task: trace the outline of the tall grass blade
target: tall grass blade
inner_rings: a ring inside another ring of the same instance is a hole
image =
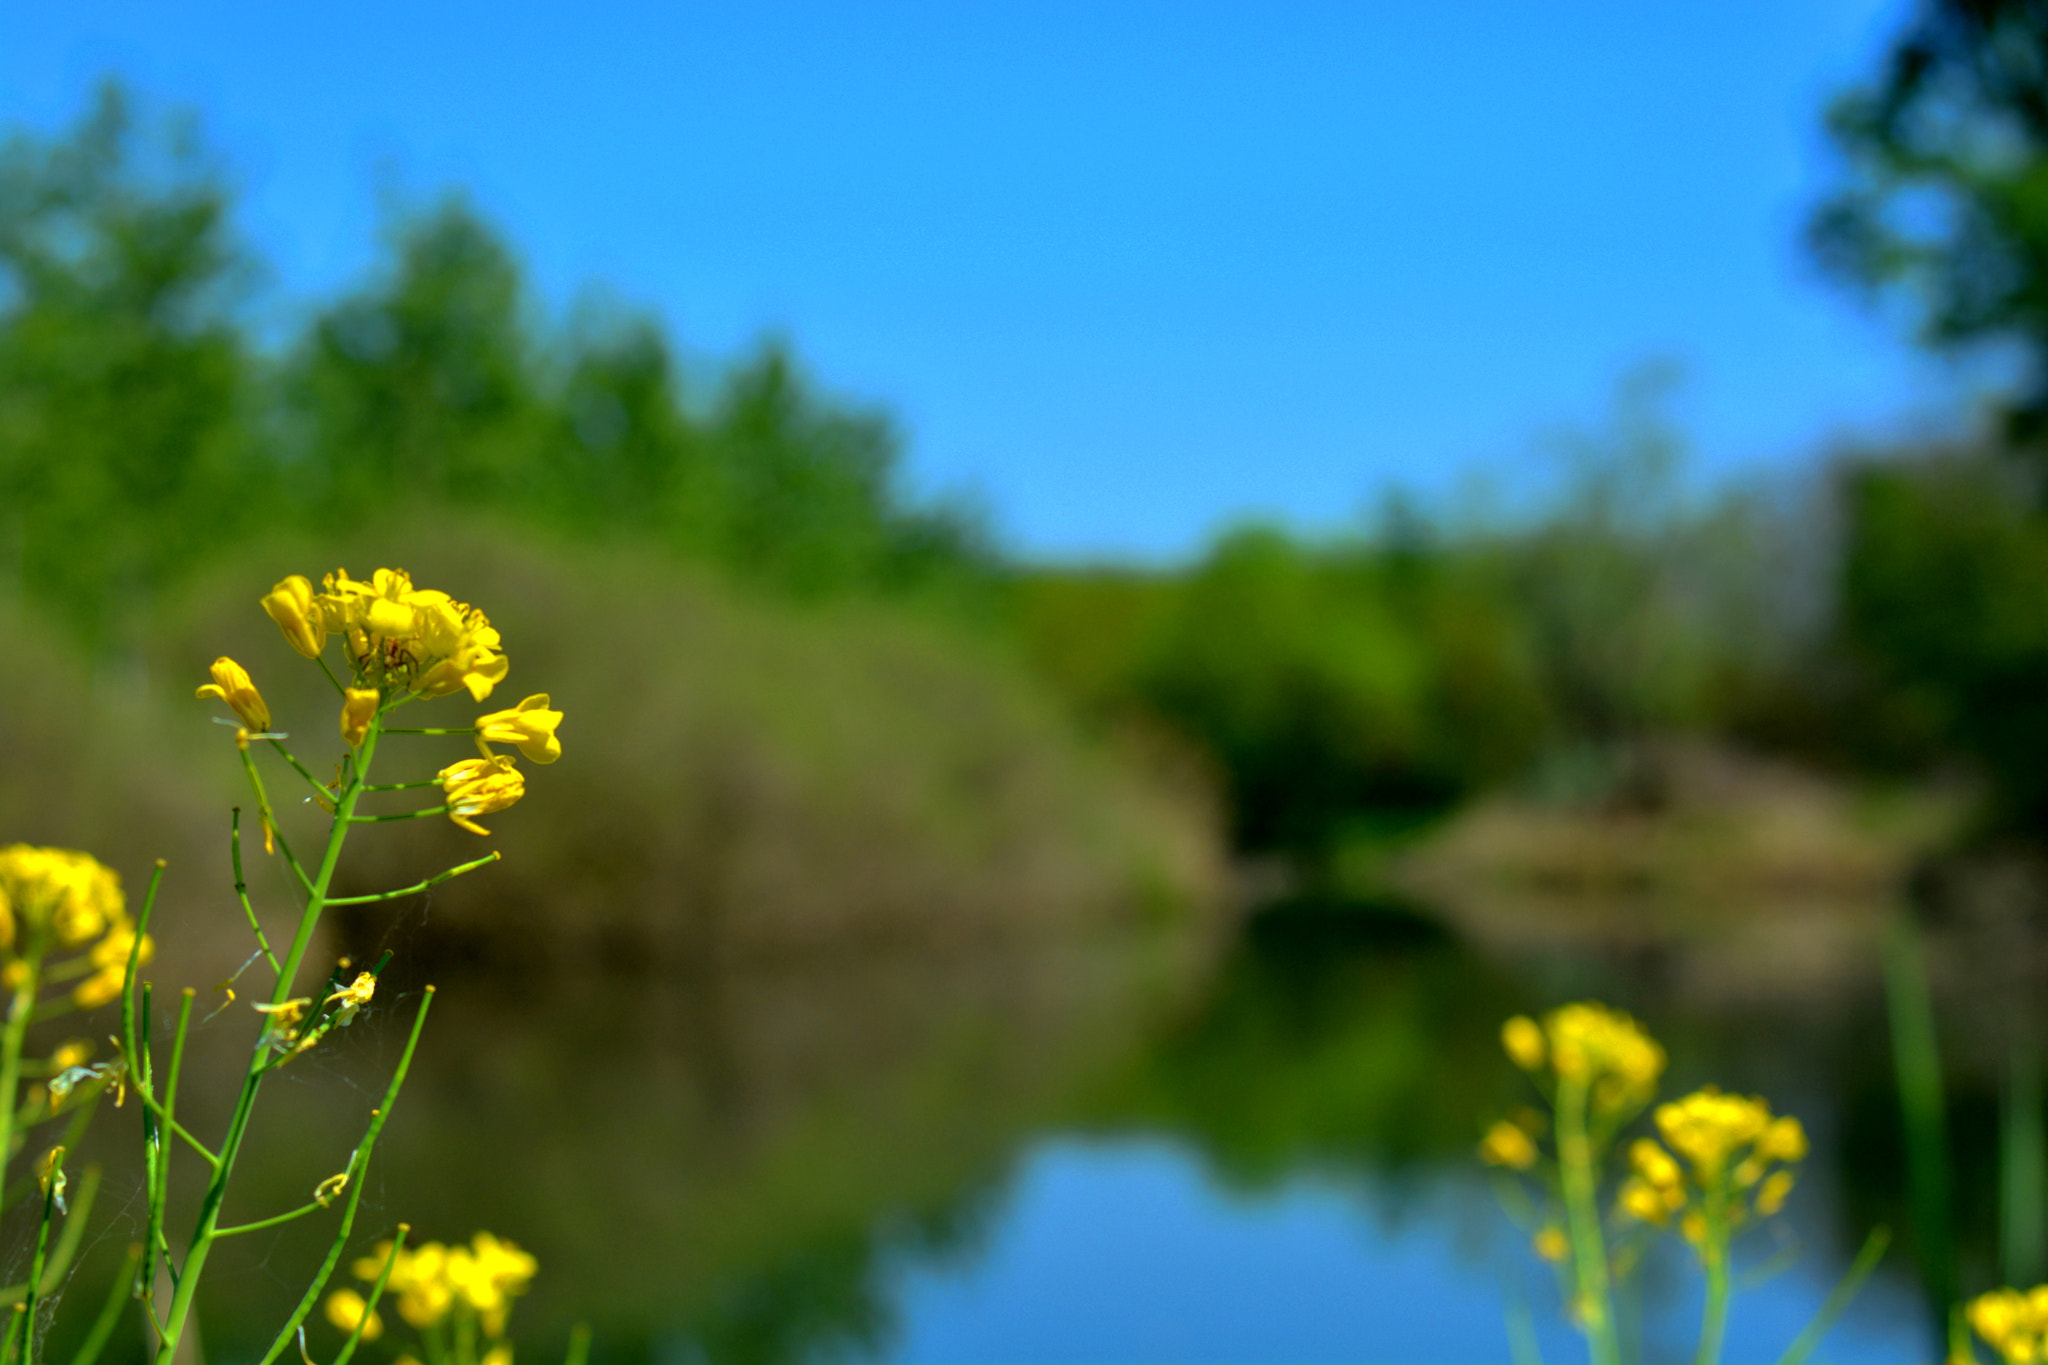
[[[1890,916],[1883,938],[1883,972],[1906,1147],[1912,1238],[1920,1270],[1936,1315],[1936,1323],[1943,1337],[1950,1310],[1957,1300],[1952,1230],[1952,1168],[1946,1132],[1945,1089],[1937,1045],[1933,1008],[1920,935],[1907,906],[1901,904]]]

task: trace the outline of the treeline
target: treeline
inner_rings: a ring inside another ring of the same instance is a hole
[[[821,394],[781,346],[769,343],[710,374],[687,372],[658,321],[625,307],[585,304],[557,323],[540,318],[511,249],[458,197],[394,223],[375,277],[317,309],[295,334],[265,345],[253,336],[263,266],[235,235],[231,183],[189,126],[138,118],[131,97],[110,83],[75,128],[51,140],[15,135],[0,153],[0,587],[15,586],[90,646],[105,648],[147,619],[153,599],[234,539],[265,528],[329,530],[458,507],[567,537],[639,537],[791,594],[922,591],[986,579],[992,560],[971,517],[906,499],[895,476],[900,437],[884,414]]]
[[[1224,535],[1191,567],[1163,572],[1058,569],[1003,562],[971,516],[907,498],[895,476],[900,437],[884,413],[823,394],[774,343],[720,367],[688,366],[655,318],[614,304],[541,317],[510,247],[457,198],[395,223],[376,274],[278,338],[258,341],[261,265],[235,236],[230,181],[191,132],[140,119],[112,85],[74,129],[55,138],[14,137],[0,154],[0,583],[94,652],[119,655],[174,590],[228,547],[267,530],[360,543],[383,523],[420,527],[443,510],[560,542],[638,542],[767,594],[969,603],[983,646],[1006,635],[1056,689],[1118,734],[1169,736],[1155,751],[1192,754],[1227,798],[1238,848],[1317,860],[1506,784],[1573,800],[1627,797],[1631,756],[1660,735],[1707,734],[1864,773],[1909,777],[1961,766],[1988,778],[1997,827],[2034,830],[2047,818],[2048,530],[2038,456],[2020,433],[1970,450],[1842,453],[1804,477],[1706,499],[1689,491],[1656,376],[1625,386],[1607,423],[1554,444],[1555,478],[1532,504],[1486,516],[1395,501],[1353,536],[1312,540],[1269,526]]]

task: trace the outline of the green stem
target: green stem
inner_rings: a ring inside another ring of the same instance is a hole
[[[217,1228],[213,1234],[216,1240],[277,1226],[320,1210],[326,1206],[314,1201],[301,1206],[288,1212],[253,1222],[224,1228]]]
[[[409,728],[389,727],[384,733],[393,734],[425,735],[436,736],[471,735],[476,734],[476,728],[474,726],[455,728]]]
[[[331,800],[333,794],[327,786],[319,781],[283,744],[280,739],[272,737],[268,741],[271,745],[304,780],[324,799]]]
[[[267,792],[253,758],[247,748],[243,747],[239,751],[246,775],[257,797],[260,817],[264,824],[267,841],[273,842],[300,883],[310,896],[314,895],[313,884],[292,852],[279,826],[267,797]]]
[[[1717,1192],[1709,1192],[1703,1202],[1705,1206],[1706,1234],[1701,1251],[1706,1279],[1706,1295],[1700,1338],[1694,1365],[1718,1365],[1723,1346],[1729,1297],[1728,1230],[1722,1207],[1723,1200]]]
[[[187,1248],[183,1270],[162,1329],[161,1352],[173,1355],[185,1327],[204,1265],[216,1237],[221,1207],[239,1148],[246,1133],[257,1092],[271,1059],[268,1030],[257,1043],[214,1170],[202,1199],[199,1217]],[[379,720],[373,717],[348,771],[346,785],[336,803],[327,845],[316,877],[311,881],[300,923],[281,969],[270,1004],[280,1005],[290,998],[297,973],[311,945],[353,816],[380,734]],[[244,763],[262,800],[260,781],[251,762]]]
[[[408,820],[446,814],[449,808],[444,804],[439,806],[408,812],[363,816],[350,815],[349,820],[354,823],[378,823]]]
[[[19,1358],[27,1365],[32,1365],[35,1341],[33,1324],[43,1278],[50,1225],[54,1215],[57,1195],[62,1175],[63,1153],[61,1149],[53,1149],[54,1155],[44,1196],[42,1217],[34,1250],[21,1315],[23,1337]]]
[[[384,792],[410,790],[440,785],[439,778],[387,784],[372,784],[365,787],[367,791]]]
[[[364,1177],[376,1141],[401,1089],[434,996],[434,986],[428,985],[382,1105],[373,1112],[372,1120],[349,1165],[350,1180],[343,1215],[323,1264],[308,1287],[297,1308],[259,1365],[272,1365],[319,1298],[338,1263],[351,1231],[365,1182]]]
[[[1879,1226],[1870,1233],[1853,1264],[1833,1289],[1821,1308],[1781,1356],[1778,1365],[1802,1365],[1846,1309],[1881,1258],[1889,1243],[1890,1231]]]
[[[365,1303],[363,1313],[332,1365],[347,1365],[376,1309],[410,1232],[410,1225],[401,1222],[396,1229],[392,1247]]]
[[[19,1086],[21,1057],[38,987],[41,962],[40,943],[31,956],[20,959],[27,974],[10,1002],[4,1032],[0,1032],[0,1170],[12,1156],[15,1133],[15,1097]]]
[[[495,851],[488,855],[459,865],[411,886],[391,891],[359,896],[330,898],[328,906],[368,903],[386,900],[423,892],[454,878],[499,860],[502,855]]]
[[[1583,1080],[1565,1078],[1560,1081],[1556,1105],[1561,1176],[1579,1295],[1578,1311],[1585,1324],[1592,1365],[1618,1365],[1618,1348],[1605,1244],[1597,1204],[1597,1172],[1587,1126],[1588,1089]]]
[[[239,827],[240,806],[231,811],[231,855],[237,897],[263,955],[269,962],[274,973],[278,973],[281,969],[258,919],[249,898],[242,864]]]
[[[1907,1154],[1912,1239],[1938,1324],[1946,1325],[1957,1300],[1952,1234],[1952,1209],[1945,1090],[1937,1042],[1933,1004],[1917,929],[1906,906],[1895,908],[1887,924],[1883,944],[1883,972]]]

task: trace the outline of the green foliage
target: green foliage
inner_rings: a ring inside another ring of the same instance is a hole
[[[141,122],[112,84],[77,128],[57,139],[12,138],[0,163],[0,577],[97,649],[130,640],[155,597],[248,527],[283,523],[323,534],[376,523],[396,509],[486,511],[564,539],[644,540],[775,591],[813,597],[847,593],[958,597],[989,581],[990,557],[974,519],[957,508],[913,506],[897,485],[898,435],[886,417],[822,395],[781,344],[767,344],[690,394],[662,328],[631,310],[586,303],[560,328],[537,316],[514,251],[457,196],[393,223],[386,262],[369,282],[326,306],[274,357],[253,343],[237,310],[259,270],[229,229],[234,196],[191,130]]]
[[[2048,749],[2048,719],[2039,702],[2048,686],[2048,526],[2028,511],[2032,484],[2008,463],[1980,457],[1909,464],[1874,464],[1857,470],[1847,479],[1847,539],[1842,566],[1841,624],[1846,646],[1865,669],[1876,696],[1882,732],[1925,753],[1959,750],[1981,764],[1994,784],[2001,815],[2009,821],[2036,821],[2048,813],[2048,781],[2039,759]]]
[[[1844,183],[1814,214],[1809,236],[1821,262],[1844,279],[1880,293],[1902,293],[1910,300],[1926,340],[1942,346],[1989,341],[2015,342],[2028,366],[2019,414],[2035,429],[2048,412],[2048,190],[2048,11],[2030,0],[1937,0],[1921,6],[1896,42],[1878,81],[1844,95],[1830,112],[1830,129],[1846,160]]]
[[[110,85],[69,139],[45,145],[17,136],[0,153],[0,582],[62,607],[82,636],[97,639],[147,610],[148,595],[240,520],[260,479],[243,425],[252,361],[231,310],[248,269],[228,229],[229,190],[188,136],[139,129],[123,94]]]

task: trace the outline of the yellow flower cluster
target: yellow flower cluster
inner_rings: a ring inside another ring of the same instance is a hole
[[[1971,1327],[2010,1365],[2033,1365],[2048,1358],[2048,1284],[2026,1291],[2002,1288],[1980,1296],[1968,1305],[1966,1312]]]
[[[452,1312],[472,1313],[488,1337],[501,1336],[512,1299],[524,1293],[538,1266],[531,1254],[486,1232],[478,1232],[468,1246],[431,1243],[399,1250],[386,1287],[397,1296],[398,1313],[413,1327],[424,1330],[437,1325]],[[374,1283],[393,1254],[388,1240],[354,1263],[352,1268],[357,1278]],[[359,1316],[362,1302],[350,1291],[336,1291],[326,1306],[330,1319],[341,1325],[338,1313],[350,1306],[346,1302],[338,1309],[334,1299],[347,1294]]]
[[[1491,1126],[1482,1140],[1479,1149],[1481,1158],[1489,1164],[1501,1166],[1516,1170],[1527,1170],[1535,1165],[1539,1155],[1531,1134],[1522,1125],[1506,1120],[1499,1120]]]
[[[1610,1113],[1638,1109],[1652,1097],[1667,1060],[1663,1048],[1645,1033],[1629,1015],[1592,1001],[1564,1005],[1548,1013],[1541,1024],[1523,1015],[1509,1019],[1502,1028],[1503,1049],[1517,1065],[1531,1072],[1550,1067],[1560,1079],[1588,1087],[1596,1108]]]
[[[51,952],[87,948],[88,975],[71,992],[78,1008],[93,1009],[118,996],[136,936],[117,874],[83,852],[15,844],[0,850],[0,956],[6,960],[11,984],[30,973],[25,961]],[[150,960],[154,944],[144,935],[140,951],[142,962]]]
[[[291,575],[277,584],[261,603],[295,650],[309,658],[319,657],[327,635],[340,635],[357,682],[375,691],[396,686],[423,696],[440,696],[467,689],[473,700],[482,701],[505,676],[509,665],[499,649],[500,636],[481,611],[438,591],[415,589],[407,572],[396,569],[378,569],[368,583],[351,579],[343,569],[324,576],[318,594],[305,576]]]
[[[1629,1150],[1632,1173],[1619,1190],[1618,1203],[1624,1213],[1661,1227],[1682,1210],[1681,1229],[1696,1246],[1703,1242],[1707,1228],[1704,1205],[1713,1201],[1728,1231],[1752,1217],[1767,1218],[1779,1212],[1795,1180],[1787,1166],[1803,1159],[1810,1150],[1806,1134],[1796,1117],[1774,1116],[1763,1098],[1728,1095],[1710,1086],[1658,1107],[1653,1115],[1665,1146],[1649,1138],[1638,1139]]]

